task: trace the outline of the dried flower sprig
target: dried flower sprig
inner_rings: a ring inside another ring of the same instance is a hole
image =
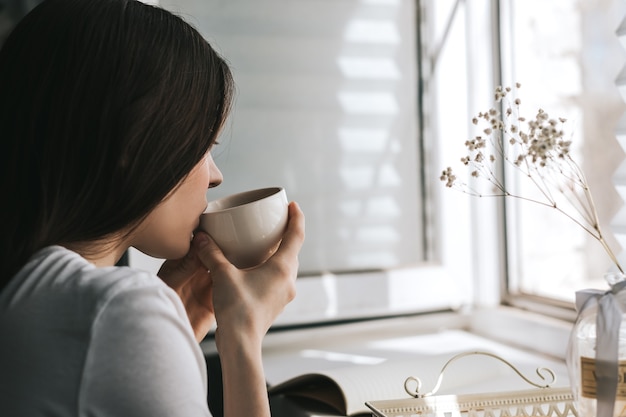
[[[495,89],[495,103],[501,110],[493,108],[479,114],[471,120],[474,125],[480,126],[481,133],[465,142],[467,153],[461,160],[475,182],[485,180],[491,185],[492,193],[488,194],[479,191],[467,182],[461,181],[450,166],[443,171],[440,178],[447,187],[458,189],[468,194],[481,197],[511,197],[525,200],[552,208],[561,213],[581,227],[601,244],[622,275],[624,271],[602,233],[594,200],[583,172],[571,156],[570,149],[571,141],[566,139],[563,128],[566,122],[565,118],[551,118],[545,110],[539,109],[531,120],[520,115],[521,100],[517,97],[513,97],[521,86],[518,82],[515,89],[499,87]],[[521,173],[523,177],[530,181],[538,192],[536,196],[524,196],[509,192],[497,173],[502,164],[510,166]]]

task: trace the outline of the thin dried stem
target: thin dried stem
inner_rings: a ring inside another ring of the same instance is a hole
[[[441,179],[449,187],[458,189],[470,195],[481,197],[509,197],[523,200],[555,209],[579,226],[587,233],[600,242],[611,260],[623,275],[624,271],[602,233],[594,200],[583,172],[570,155],[570,141],[564,139],[562,127],[565,123],[565,119],[550,119],[548,114],[539,108],[534,118],[528,119],[520,116],[521,99],[513,97],[513,105],[509,104],[503,116],[493,108],[479,114],[472,120],[475,125],[482,124],[488,126],[481,130],[488,137],[478,136],[465,142],[469,154],[461,159],[475,179],[487,181],[493,188],[495,192],[487,194],[478,191],[464,182],[458,180],[451,167],[442,172]],[[519,171],[538,193],[539,197],[517,195],[508,191],[498,175],[496,167],[501,162],[512,169]],[[505,100],[514,89],[497,87],[495,94],[496,101]],[[488,146],[494,154],[487,151]]]

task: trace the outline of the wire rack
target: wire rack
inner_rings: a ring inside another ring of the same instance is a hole
[[[422,384],[419,378],[412,376],[407,377],[404,383],[404,388],[410,398],[366,402],[367,407],[372,411],[372,415],[378,417],[511,417],[515,416],[526,417],[578,417],[570,387],[556,388],[552,387],[556,380],[554,372],[548,368],[537,368],[537,374],[542,382],[534,382],[521,373],[514,365],[497,355],[487,352],[474,351],[457,354],[453,357],[443,366],[435,386],[430,392],[421,393]],[[489,393],[452,395],[436,395],[448,366],[459,359],[473,355],[482,355],[491,357],[506,364],[521,378],[535,388],[527,390]]]

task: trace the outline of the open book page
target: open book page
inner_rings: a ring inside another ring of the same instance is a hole
[[[356,365],[332,369],[297,376],[269,388],[270,395],[282,394],[294,397],[312,398],[325,403],[336,409],[339,414],[348,416],[372,413],[365,405],[365,401],[410,398],[404,388],[404,381],[410,376],[417,376],[423,383],[421,392],[427,392],[435,387],[442,367],[454,355],[447,354],[441,355],[389,361],[377,365],[363,366]],[[473,357],[465,363],[449,367],[451,373],[443,384],[447,389],[479,382],[486,379],[495,378],[506,372],[502,365],[487,357]]]

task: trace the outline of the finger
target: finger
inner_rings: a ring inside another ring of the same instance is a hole
[[[276,256],[296,257],[300,251],[304,241],[305,235],[305,219],[304,214],[296,202],[291,202],[289,205],[289,218],[288,225],[278,250],[275,255]]]
[[[205,242],[202,236],[194,236],[192,240],[190,249],[186,255],[178,264],[178,268],[181,273],[191,274],[203,266],[198,258],[198,254],[199,250],[205,243]]]
[[[230,264],[219,247],[207,233],[200,231],[196,233],[200,242],[197,248],[197,254],[199,261],[209,270],[214,269],[220,265]]]

